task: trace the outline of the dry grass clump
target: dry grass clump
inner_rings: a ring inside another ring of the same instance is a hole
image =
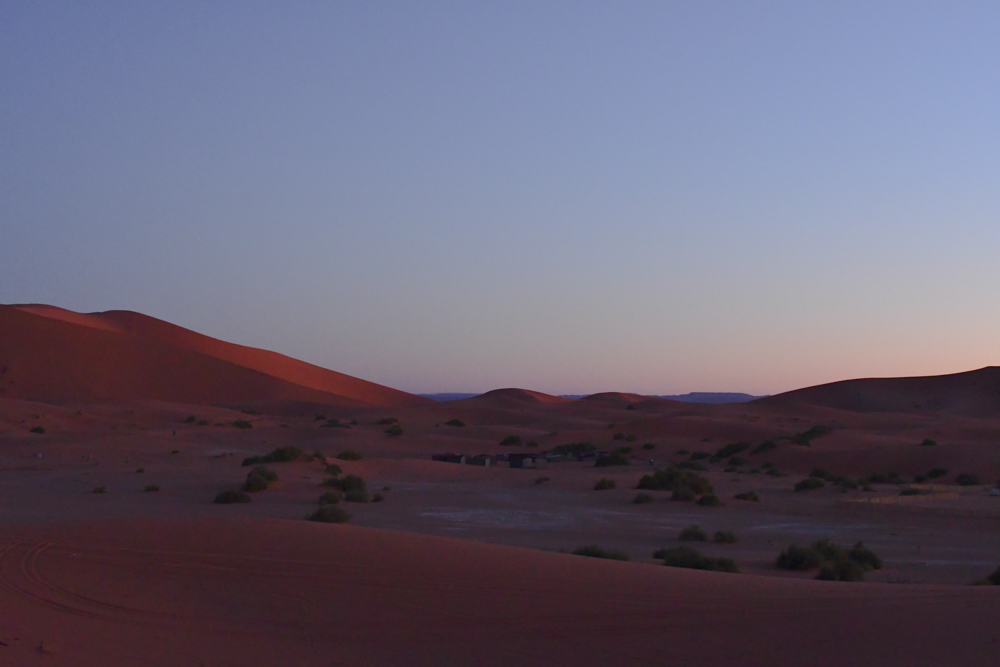
[[[883,564],[881,559],[861,542],[856,543],[850,550],[824,539],[820,539],[807,548],[792,544],[781,552],[776,561],[776,567],[783,569],[803,571],[820,568],[817,579],[837,581],[864,581],[864,571],[881,569]]]
[[[261,466],[257,466],[248,473],[246,480],[242,488],[244,492],[260,492],[265,490],[274,482],[278,480],[278,475],[271,469]]]

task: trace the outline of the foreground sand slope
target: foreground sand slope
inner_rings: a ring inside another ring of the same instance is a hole
[[[116,665],[734,665],[994,665],[1000,652],[1000,597],[996,589],[839,584],[718,574],[600,560],[465,541],[299,521],[214,519],[166,521],[130,520],[3,529],[0,538],[0,661],[5,664]]]
[[[83,315],[50,306],[0,306],[0,396],[45,401],[94,400],[159,400],[186,403],[216,404],[255,401],[293,400],[340,405],[398,406],[431,404],[426,399],[270,352],[217,340],[138,313],[123,311]]]

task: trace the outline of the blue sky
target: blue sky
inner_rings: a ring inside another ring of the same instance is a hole
[[[570,2],[80,3],[0,3],[0,303],[45,302],[80,311],[134,309],[223,339],[273,350],[408,391],[477,391],[516,385],[555,393],[729,391],[768,393],[851,377],[947,373],[1000,363],[1000,7],[988,2]]]

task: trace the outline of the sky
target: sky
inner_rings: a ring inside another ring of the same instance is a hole
[[[1000,364],[1000,5],[994,2],[694,2],[481,1],[477,2],[17,2],[0,0],[0,303],[47,303],[78,311],[135,310],[222,339],[275,351],[409,392],[476,392],[512,385],[552,393],[734,391],[765,394],[854,377],[942,374]]]

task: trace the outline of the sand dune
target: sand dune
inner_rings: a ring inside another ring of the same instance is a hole
[[[857,412],[900,412],[931,413],[935,412],[974,417],[1000,417],[1000,367],[987,367],[979,370],[947,375],[924,377],[853,379],[796,390],[754,401],[753,405],[784,407],[795,404],[806,404]]]
[[[504,388],[490,391],[472,398],[453,401],[454,405],[462,406],[499,407],[521,407],[528,405],[569,403],[574,400],[530,390],[515,388]]]
[[[667,664],[844,665],[993,665],[997,655],[995,619],[1000,609],[1000,597],[989,589],[840,584],[729,575],[607,561],[479,543],[345,526],[316,525],[302,521],[226,520],[112,521],[5,530],[0,541],[0,654],[8,664],[115,665],[157,664],[254,665],[274,664],[429,665],[662,665]]]
[[[0,390],[3,396],[45,401],[149,399],[188,403],[214,404],[266,400],[302,401],[338,405],[425,405],[429,400],[302,362],[279,354],[220,341],[135,313],[121,311],[84,315],[46,306],[0,306],[0,370]]]

